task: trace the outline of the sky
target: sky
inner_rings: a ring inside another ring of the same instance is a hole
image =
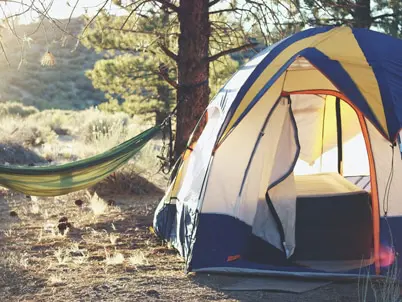
[[[49,16],[56,19],[63,19],[68,18],[73,11],[72,17],[76,17],[85,14],[94,15],[102,6],[106,0],[44,0],[40,1],[30,0],[12,0],[14,1],[0,2],[0,18],[2,18],[6,15],[10,16],[10,15],[23,12],[34,2],[36,7],[42,11],[44,10],[40,3],[44,3],[45,7],[50,5]],[[26,13],[19,17],[19,22],[24,24],[37,21],[38,15],[34,10],[30,10],[30,12]],[[116,6],[111,4],[112,0],[108,3],[105,8],[114,13],[118,14],[122,14],[122,11]],[[75,9],[72,8],[76,5]]]

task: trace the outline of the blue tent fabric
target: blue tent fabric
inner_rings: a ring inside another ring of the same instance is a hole
[[[253,156],[254,149],[248,145],[241,151],[242,136],[250,134],[251,142],[268,133],[263,126],[259,132],[251,127],[261,122],[276,100],[293,95],[312,95],[316,98],[329,96],[343,100],[356,111],[367,149],[372,190],[371,199],[367,196],[369,213],[366,217],[373,218],[372,226],[361,228],[366,230],[372,227],[373,232],[368,235],[367,262],[363,265],[372,274],[379,274],[381,267],[381,245],[393,245],[387,235],[388,227],[400,235],[397,230],[401,224],[402,216],[387,220],[381,216],[379,198],[384,192],[378,193],[377,181],[386,182],[383,172],[378,180],[375,168],[383,164],[381,160],[374,162],[374,156],[382,156],[382,151],[374,155],[370,145],[373,125],[388,141],[395,142],[402,127],[402,40],[369,30],[344,27],[321,27],[306,30],[293,35],[265,49],[234,76],[210,104],[214,111],[219,104],[219,118],[211,118],[212,126],[207,128],[206,137],[201,136],[194,150],[183,162],[188,163],[183,172],[168,190],[164,201],[170,206],[164,204],[156,211],[154,224],[156,233],[171,242],[186,260],[186,267],[189,271],[212,270],[223,272],[227,269],[240,272],[261,271],[274,271],[319,274],[323,272],[296,262],[297,256],[279,248],[275,241],[260,235],[265,225],[256,230],[254,203],[260,202],[261,196],[245,195],[249,199],[244,207],[239,206],[243,197],[241,189],[245,182],[251,160],[237,165],[224,157],[233,151],[234,156]],[[355,266],[349,266],[341,273],[355,276],[360,273]],[[245,170],[243,178],[230,177],[232,172],[242,174]],[[293,220],[284,215],[275,225],[283,224],[282,220]],[[241,127],[241,122],[254,107],[253,112]],[[274,217],[276,208],[269,208],[270,217]],[[265,183],[261,183],[258,188],[266,193]],[[223,140],[234,133],[226,146]],[[349,243],[343,243],[342,248],[350,249]],[[177,201],[174,206],[169,205],[171,198]],[[378,136],[382,144],[388,145],[387,141]],[[402,250],[402,246],[396,245],[397,251]],[[250,186],[250,192],[258,187]],[[325,238],[334,238],[332,233]],[[203,179],[202,184],[194,180]],[[186,182],[185,177],[189,177],[191,181]],[[230,186],[237,190],[234,194]],[[267,140],[264,148],[270,144]],[[290,135],[282,130],[283,135]],[[228,178],[221,178],[221,173]],[[225,106],[219,103],[224,100]]]
[[[368,62],[374,71],[378,82],[382,97],[383,105],[387,118],[388,126],[390,130],[390,137],[395,139],[402,125],[402,40],[394,38],[384,34],[364,29],[353,29],[353,33],[361,48]]]
[[[359,89],[351,78],[338,61],[331,60],[323,53],[313,47],[307,48],[293,55],[291,59],[284,64],[271,79],[268,79],[263,91],[258,94],[234,124],[235,127],[253,107],[257,103],[261,96],[275,81],[292,62],[297,56],[304,56],[331,80],[335,86],[339,88],[359,109],[376,127],[381,133],[391,141],[395,140],[402,126],[402,40],[394,38],[384,34],[365,29],[358,29],[352,28],[352,32],[366,58],[367,62],[372,68],[376,77],[382,98],[382,103],[386,118],[388,131],[385,131],[376,118],[376,113],[370,107]],[[246,93],[257,79],[265,68],[284,50],[291,44],[312,36],[332,30],[335,27],[322,27],[307,30],[297,33],[277,44],[261,62],[255,69],[249,78],[240,89],[229,111],[229,115],[233,115]],[[222,128],[221,134],[225,131]]]

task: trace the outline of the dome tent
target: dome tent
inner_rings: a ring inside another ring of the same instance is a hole
[[[345,27],[324,27],[306,30],[289,37],[262,51],[240,69],[217,94],[206,110],[207,122],[197,142],[190,141],[171,184],[155,212],[154,229],[159,236],[171,242],[185,259],[188,271],[231,272],[250,272],[318,276],[349,276],[357,274],[363,265],[373,273],[381,274],[392,261],[383,261],[382,250],[391,246],[393,256],[402,246],[397,246],[402,224],[402,203],[399,199],[402,193],[402,162],[396,145],[402,123],[402,41],[370,30]]]

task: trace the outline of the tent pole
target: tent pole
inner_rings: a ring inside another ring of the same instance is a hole
[[[337,133],[337,137],[338,157],[338,173],[343,176],[343,153],[342,134],[342,128],[341,109],[341,99],[338,97],[336,97],[336,104],[335,102],[336,108],[336,113]]]

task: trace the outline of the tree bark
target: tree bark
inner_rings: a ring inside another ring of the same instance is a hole
[[[209,87],[208,83],[209,69],[208,55],[210,31],[210,26],[208,10],[209,4],[209,0],[180,0],[179,10],[178,14],[180,25],[179,47],[177,59],[178,69],[177,112],[177,119],[175,147],[175,158],[177,159],[185,149],[188,140],[194,128],[208,104],[209,100]],[[202,123],[192,139],[197,140],[204,127],[206,119]]]
[[[371,7],[370,0],[356,0],[355,8],[353,14],[353,20],[354,18],[353,24],[355,27],[364,28],[370,28],[372,24],[371,9]]]

